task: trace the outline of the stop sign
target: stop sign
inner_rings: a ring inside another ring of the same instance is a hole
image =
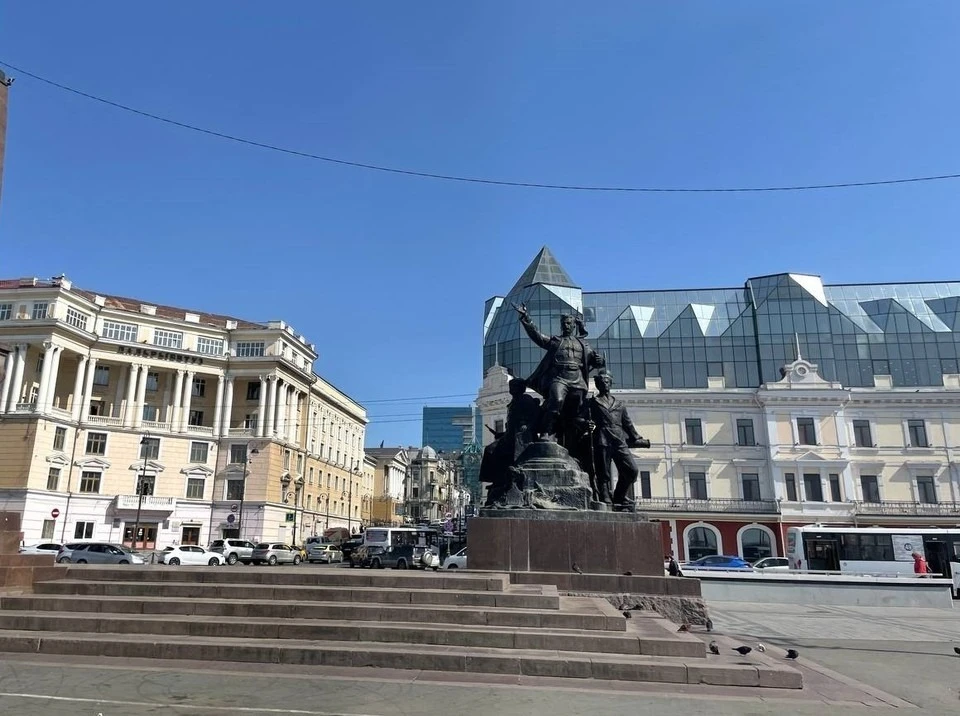
[[[59,516],[60,512],[59,509],[55,508],[50,513],[52,518],[55,519]]]

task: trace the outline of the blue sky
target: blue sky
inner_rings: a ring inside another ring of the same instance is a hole
[[[960,3],[869,1],[791,3],[706,0],[702,2],[283,4],[283,11],[252,3],[0,3],[0,59],[90,93],[203,127],[318,154],[425,171],[537,182],[645,186],[754,186],[866,180],[960,172],[956,69],[960,64]],[[828,283],[956,279],[957,180],[870,189],[756,194],[613,194],[492,187],[410,178],[341,167],[246,147],[143,119],[19,77],[12,89],[0,226],[0,275],[46,277],[64,272],[81,287],[260,320],[285,319],[319,345],[318,372],[370,407],[369,444],[419,444],[421,400],[383,403],[379,400],[474,393],[479,385],[482,301],[507,290],[544,243],[586,290],[737,286],[747,277],[786,270],[821,274]]]

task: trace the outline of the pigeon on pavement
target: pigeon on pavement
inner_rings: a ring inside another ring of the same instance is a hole
[[[960,647],[954,647],[954,652],[958,655],[960,655]]]
[[[578,574],[583,574],[583,573],[582,569],[578,566],[576,562],[575,561],[572,565],[572,571],[576,572]]]
[[[793,660],[798,658],[799,654],[798,650],[792,649],[788,649],[786,653],[786,657],[785,658]]]
[[[631,571],[627,571],[623,573],[623,576],[633,576],[633,574]]]
[[[688,632],[690,627],[686,624],[682,624],[677,630],[677,632]]]
[[[708,617],[705,623],[706,629],[709,632],[713,631],[713,627],[714,627],[712,620]]]
[[[624,610],[622,613],[625,618],[630,619],[632,618],[632,613],[628,610]]]
[[[710,653],[718,656],[720,652],[719,647],[716,641],[711,641],[708,646]]]
[[[764,644],[758,642],[757,647],[756,647],[758,651],[762,653],[766,651]]]
[[[745,656],[752,652],[752,648],[747,646],[740,646],[732,649],[737,652],[742,656]]]

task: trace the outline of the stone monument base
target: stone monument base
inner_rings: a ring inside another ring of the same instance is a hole
[[[645,516],[637,513],[489,508],[481,510],[479,517],[469,518],[467,532],[468,566],[471,570],[514,572],[574,572],[574,563],[583,573],[619,575],[629,572],[634,575],[664,577],[663,552],[660,524],[648,521]]]

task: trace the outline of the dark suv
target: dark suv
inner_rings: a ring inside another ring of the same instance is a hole
[[[244,564],[250,564],[252,560],[252,555],[255,545],[250,541],[238,539],[222,539],[213,541],[209,547],[210,551],[217,552],[223,555],[228,565],[235,565],[238,561]]]

